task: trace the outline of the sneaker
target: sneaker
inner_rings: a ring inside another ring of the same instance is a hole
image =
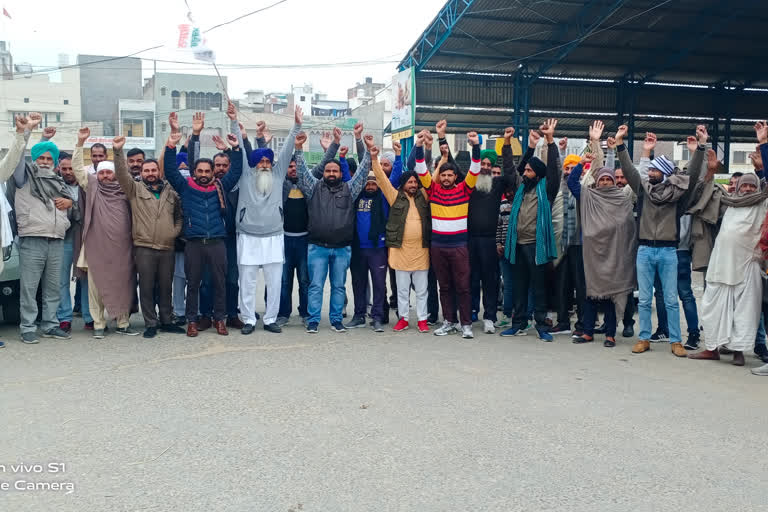
[[[105,335],[104,329],[94,329],[93,333],[93,337],[96,339],[102,339],[106,336]]]
[[[307,324],[306,328],[306,332],[309,333],[318,333],[318,323],[314,322],[311,322]]]
[[[331,330],[338,333],[342,333],[347,331],[346,327],[341,323],[343,322],[336,322],[331,324]]]
[[[487,319],[483,321],[484,325],[483,331],[487,334],[491,334],[495,333],[495,328],[494,324],[492,320],[487,320]]]
[[[519,336],[523,336],[527,335],[527,330],[513,325],[513,326],[501,332],[500,336],[504,337]]]
[[[438,323],[438,319],[437,316],[429,316],[426,321],[428,325],[432,326],[437,324]]]
[[[366,321],[364,317],[358,316],[354,316],[351,321],[344,326],[348,329],[352,329],[356,328],[365,327],[366,325]]]
[[[553,338],[546,328],[538,328],[537,326],[536,332],[537,330],[538,338],[543,341],[548,342],[552,342]]]
[[[0,341],[0,348],[5,348],[5,343],[2,341]]]
[[[301,317],[302,323],[303,326],[306,327],[308,323],[308,317]]]
[[[457,325],[447,321],[444,321],[441,327],[434,331],[434,335],[439,336],[444,336],[450,334],[457,333]]]
[[[281,327],[276,324],[278,323],[274,322],[270,324],[266,324],[263,326],[264,330],[273,333],[281,333],[282,331]]]
[[[650,342],[654,343],[658,343],[667,342],[668,340],[668,334],[662,331],[657,329],[657,330],[650,338]]]
[[[93,331],[94,329],[94,322],[92,321],[90,322],[84,323],[84,330],[88,330]]]
[[[378,320],[374,320],[373,331],[376,332],[384,332],[384,330],[382,322]]]
[[[764,366],[753,368],[751,370],[752,374],[759,376],[768,376],[768,364],[762,365]]]
[[[623,330],[622,333],[622,337],[626,338],[630,338],[634,337],[634,329],[632,325],[625,325]]]
[[[116,333],[119,334],[129,336],[136,336],[140,333],[138,331],[134,330],[129,326],[127,327],[120,328],[120,327],[116,328]]]
[[[463,325],[462,328],[462,338],[465,339],[473,339],[474,337],[471,325]]]
[[[571,332],[570,325],[569,323],[558,323],[558,324],[549,329],[548,332],[553,335],[563,334],[567,334]]]
[[[428,333],[430,329],[426,320],[420,320],[422,321],[418,321],[418,331],[421,333]]]
[[[694,350],[698,349],[700,340],[700,336],[698,332],[693,332],[689,333],[689,335],[684,347],[687,350]]]
[[[71,339],[71,335],[67,332],[58,327],[53,328],[46,331],[41,335],[45,338],[52,338],[60,340],[66,340]]]
[[[187,332],[182,328],[173,324],[162,324],[158,326],[158,330],[166,333],[177,334],[184,334]]]
[[[59,328],[63,331],[68,332],[66,333],[71,333],[71,322],[67,321],[62,321],[64,322],[60,322],[60,324]]]
[[[505,315],[495,323],[495,327],[507,327],[511,325],[512,320],[511,316]]]
[[[286,317],[278,317],[275,323],[279,326],[281,327],[286,325],[289,321],[290,320]]]
[[[157,328],[153,326],[146,328],[143,334],[143,337],[148,339],[153,338],[156,336],[157,332]]]
[[[37,336],[35,332],[26,332],[21,334],[21,339],[23,343],[28,344],[35,344],[39,343],[38,337]]]
[[[408,329],[409,327],[409,322],[404,318],[400,318],[397,323],[393,328],[393,331],[398,332],[400,332]]]

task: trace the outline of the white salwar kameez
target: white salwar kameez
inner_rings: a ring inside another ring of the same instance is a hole
[[[239,233],[237,237],[237,248],[239,279],[239,304],[241,320],[246,324],[256,325],[256,312],[258,269],[263,269],[267,295],[266,309],[263,321],[267,325],[275,322],[279,311],[284,257],[284,234],[265,237],[260,237]]]
[[[703,296],[701,320],[704,328],[706,349],[714,351],[721,345],[735,351],[745,351],[753,348],[761,314],[762,302],[762,273],[759,262],[762,256],[757,246],[760,236],[760,229],[768,207],[768,202],[765,201],[755,206],[749,207],[729,207],[726,211],[710,259],[706,277],[707,285]]]

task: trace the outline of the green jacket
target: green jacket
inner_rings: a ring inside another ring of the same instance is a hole
[[[410,206],[410,202],[405,192],[399,190],[397,198],[390,208],[388,221],[386,227],[386,247],[400,248],[402,246],[405,224],[408,214]],[[423,191],[419,191],[413,199],[420,216],[422,224],[422,247],[429,248],[431,240],[431,217],[429,203],[424,194]]]

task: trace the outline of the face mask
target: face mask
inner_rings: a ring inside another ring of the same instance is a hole
[[[339,178],[333,177],[324,177],[323,179],[326,184],[330,187],[335,187],[339,184],[341,180]]]

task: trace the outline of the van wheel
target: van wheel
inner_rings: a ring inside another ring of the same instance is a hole
[[[19,301],[14,303],[7,303],[2,306],[3,318],[3,322],[6,324],[15,325],[19,325],[20,321],[20,314]]]

